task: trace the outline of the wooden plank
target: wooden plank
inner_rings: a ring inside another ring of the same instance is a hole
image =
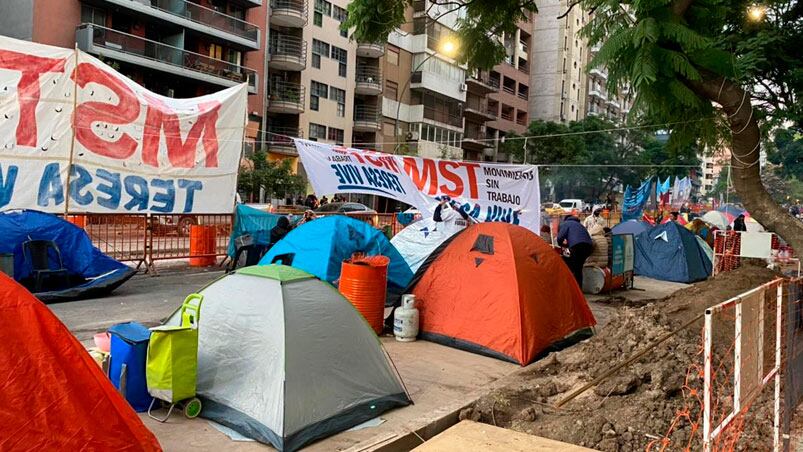
[[[413,450],[419,452],[450,452],[458,450],[481,450],[485,452],[556,452],[586,452],[594,450],[541,437],[526,434],[486,424],[464,420],[431,439]]]

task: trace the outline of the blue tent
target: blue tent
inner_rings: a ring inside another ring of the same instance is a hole
[[[687,283],[704,280],[712,274],[712,263],[692,232],[674,222],[669,222],[641,233],[635,241],[635,258],[634,267],[636,274],[660,280]]]
[[[613,235],[628,234],[632,234],[635,236],[637,236],[643,232],[649,230],[652,226],[648,223],[643,221],[632,219],[618,224],[613,227],[611,231]]]
[[[367,255],[383,255],[389,257],[388,281],[391,285],[401,288],[406,287],[412,278],[413,274],[408,265],[400,254],[390,243],[383,233],[364,222],[342,215],[332,215],[303,224],[292,231],[270,249],[260,262],[260,265],[267,265],[272,263],[275,257],[285,255],[293,260],[282,260],[285,264],[301,269],[321,279],[332,283],[339,278],[343,259],[350,258],[354,252],[362,252]]]
[[[53,241],[60,252],[64,267],[67,271],[66,277],[60,278],[56,285],[48,285],[35,294],[41,301],[64,301],[72,299],[89,298],[107,294],[122,284],[135,274],[135,270],[107,256],[94,246],[84,230],[57,216],[41,212],[28,210],[0,212],[0,254],[14,254],[14,279],[29,288],[33,287],[32,264],[23,251],[23,243],[33,240],[46,240]],[[48,253],[51,268],[55,268],[56,254],[51,248]]]

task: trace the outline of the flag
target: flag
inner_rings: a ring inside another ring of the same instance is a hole
[[[640,186],[637,190],[633,190],[629,185],[626,188],[623,201],[622,220],[626,221],[630,219],[640,219],[642,214],[645,203],[649,200],[652,184],[652,176],[642,182]]]

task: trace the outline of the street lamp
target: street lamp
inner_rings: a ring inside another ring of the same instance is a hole
[[[759,22],[763,20],[766,14],[766,6],[757,4],[751,4],[747,9],[747,15],[749,20],[753,22]]]
[[[397,103],[397,109],[395,117],[395,124],[394,131],[397,138],[394,148],[394,154],[396,154],[401,143],[401,134],[399,130],[399,124],[400,108],[403,96],[411,82],[412,74],[419,71],[424,64],[432,57],[439,54],[453,59],[457,54],[459,47],[459,41],[454,37],[450,35],[443,38],[437,45],[438,50],[427,55],[411,72],[398,96]]]

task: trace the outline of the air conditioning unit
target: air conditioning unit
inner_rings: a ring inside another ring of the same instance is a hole
[[[420,136],[419,133],[420,132],[408,132],[406,135],[406,139],[409,141],[418,141]]]
[[[460,92],[466,92],[467,90],[467,85],[465,83],[461,83],[463,84],[460,84],[459,89]]]

